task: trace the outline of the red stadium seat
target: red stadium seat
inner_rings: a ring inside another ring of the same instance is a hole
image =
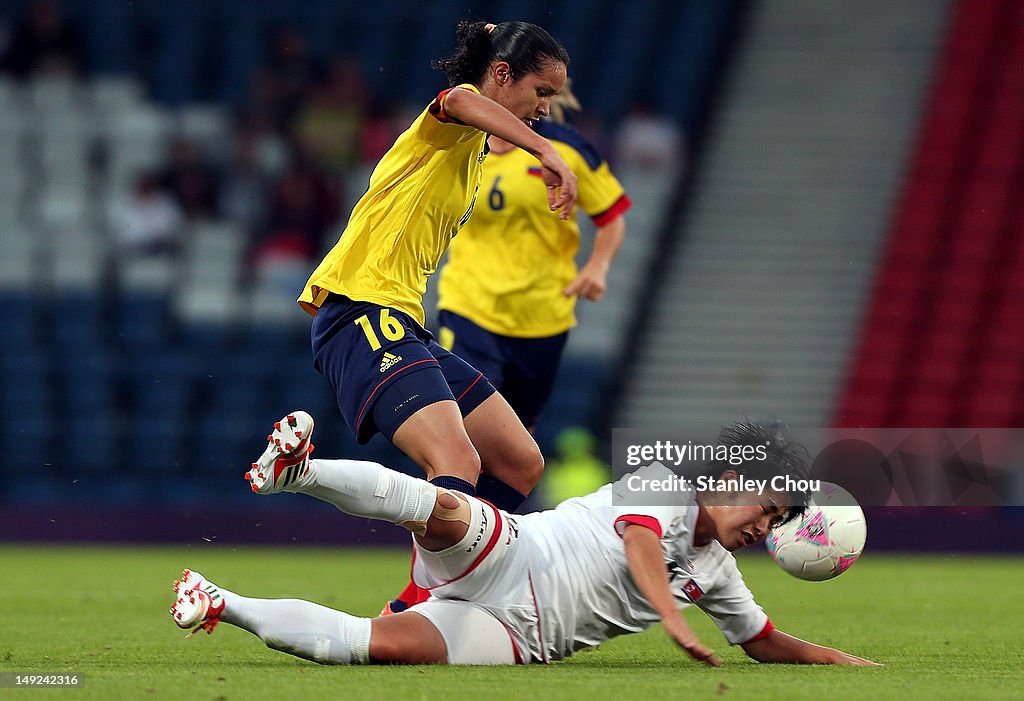
[[[1024,417],[1024,236],[1024,209],[1016,176],[1024,167],[1024,51],[1024,33],[1008,30],[1024,23],[1024,4],[1015,0],[962,0],[956,4],[946,44],[901,195],[892,217],[890,237],[876,279],[863,330],[837,415],[847,426],[886,420],[902,426],[944,426],[950,421],[967,421],[974,425],[1007,425]]]

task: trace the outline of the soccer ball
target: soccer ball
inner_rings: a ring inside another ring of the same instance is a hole
[[[771,531],[765,541],[771,557],[786,571],[797,578],[812,581],[822,581],[834,578],[849,568],[861,556],[866,540],[866,521],[862,510],[848,492],[835,484],[822,482],[820,490],[814,493],[804,514]]]

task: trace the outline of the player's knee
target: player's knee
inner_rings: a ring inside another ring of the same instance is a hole
[[[545,465],[544,456],[535,442],[531,442],[530,446],[524,447],[515,467],[515,471],[523,487],[521,491],[528,493],[538,484],[544,471]]]
[[[545,464],[543,455],[535,442],[531,440],[519,443],[496,454],[488,456],[486,462],[488,474],[504,482],[511,487],[524,494],[529,494],[539,482],[543,473]]]
[[[370,641],[370,657],[373,663],[380,664],[418,664],[434,662],[434,660],[422,660],[423,653],[417,649],[415,640],[411,640],[404,637],[374,630]]]
[[[375,633],[371,638],[370,652],[372,661],[377,664],[402,663],[408,663],[409,651],[407,642],[395,637]]]
[[[429,519],[425,522],[399,524],[407,528],[415,534],[420,545],[427,550],[432,551],[443,550],[457,543],[465,537],[472,519],[472,509],[467,498],[460,493],[438,488],[436,501]]]
[[[405,612],[373,620],[369,651],[371,662],[378,664],[444,664],[447,660],[447,649],[443,638],[435,626],[426,618],[410,612]]]
[[[475,485],[481,473],[482,464],[480,455],[475,447],[467,440],[467,444],[462,451],[457,463],[466,476],[462,478]]]
[[[446,522],[460,522],[468,527],[471,519],[471,508],[465,496],[448,490],[439,489],[437,498],[431,517]]]
[[[545,459],[539,447],[535,443],[532,456],[528,463],[528,473],[534,480],[534,484],[540,481],[542,475],[545,469]]]
[[[440,474],[452,475],[475,485],[481,473],[481,458],[475,447],[467,438],[464,445],[451,446],[441,454],[430,460],[426,470],[431,478]]]

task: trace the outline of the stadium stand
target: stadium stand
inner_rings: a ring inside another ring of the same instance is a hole
[[[893,188],[898,184],[931,68],[946,20],[947,3],[918,0],[896,4],[875,0],[839,6],[807,0],[778,0],[754,4],[710,134],[703,140],[703,156],[684,211],[660,244],[659,268],[654,287],[631,342],[633,348],[614,425],[676,431],[703,430],[743,415],[756,420],[783,418],[796,427],[827,426],[884,230]]]
[[[1018,29],[1024,21],[1024,5],[1010,1],[964,0],[958,4],[900,199],[893,216],[887,244],[836,417],[837,425],[931,427],[936,426],[1019,427],[1024,419],[1024,339],[1019,329],[1024,316],[1024,211],[1020,196],[1024,178],[1024,136],[1019,127],[1024,119],[1024,37]]]

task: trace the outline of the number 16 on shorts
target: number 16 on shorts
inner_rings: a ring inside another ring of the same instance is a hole
[[[405,337],[406,329],[396,318],[392,317],[388,308],[380,308],[376,330],[370,316],[372,315],[365,314],[359,317],[353,322],[361,328],[370,347],[374,351],[380,350],[382,346],[378,332],[388,341],[397,341]]]

